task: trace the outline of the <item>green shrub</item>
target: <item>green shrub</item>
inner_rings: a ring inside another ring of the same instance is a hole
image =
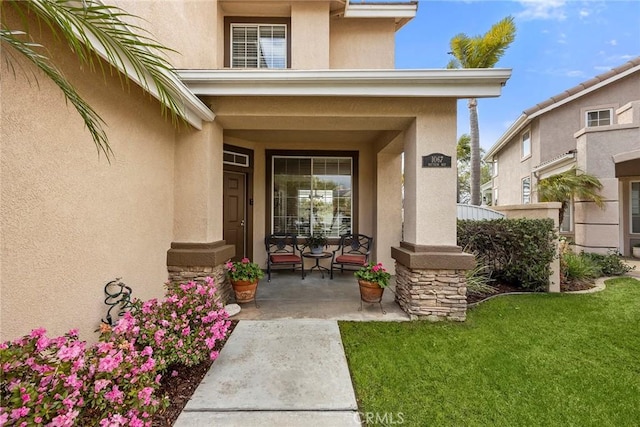
[[[555,247],[554,242],[555,236],[553,223],[552,219],[499,219],[488,221],[459,220],[457,229],[458,245],[462,247],[464,251],[475,255],[477,259],[482,259],[490,271],[492,279],[508,283],[515,286],[531,290],[543,290],[547,288],[550,274],[550,264],[555,255]]]
[[[613,276],[622,275],[632,270],[633,268],[623,262],[620,254],[616,251],[611,251],[606,255],[591,253],[583,253],[584,256],[590,259],[598,266],[601,271],[601,275],[606,276]]]
[[[491,277],[491,272],[489,268],[480,261],[478,261],[476,267],[466,272],[466,285],[468,294],[477,295],[493,294],[497,292],[496,288],[490,285],[493,280]]]
[[[571,252],[567,252],[562,255],[561,262],[561,275],[564,283],[589,283],[601,275],[601,270],[597,263],[585,254],[576,254]]]

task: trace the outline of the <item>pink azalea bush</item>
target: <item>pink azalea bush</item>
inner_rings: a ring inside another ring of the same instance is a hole
[[[125,335],[135,322],[134,317],[128,312],[113,328],[103,324],[99,342],[88,351],[86,359],[90,381],[85,384],[85,406],[81,416],[81,425],[119,426],[117,425],[140,426],[151,425],[151,415],[167,402],[159,398],[155,393],[160,384],[161,375],[157,371],[152,348],[148,346],[141,349],[135,344],[135,339],[129,340]]]
[[[150,426],[153,413],[167,402],[156,394],[163,372],[169,364],[178,363],[190,366],[208,358],[215,359],[218,353],[213,350],[217,342],[226,336],[230,322],[216,295],[212,279],[208,278],[205,284],[189,283],[169,288],[166,298],[162,301],[135,302],[136,310],[126,314],[113,328],[103,324],[98,344],[86,349],[86,343],[78,339],[77,331],[73,330],[63,337],[47,338],[45,329],[35,329],[31,334],[11,342],[0,343],[0,426],[9,425],[24,426],[39,425],[62,426],[82,425],[103,426]]]
[[[31,334],[10,342],[0,343],[0,376],[2,380],[0,384],[0,425],[25,425],[48,424],[55,426],[73,425],[84,403],[83,389],[88,373],[85,360],[85,343],[78,340],[77,330],[73,330],[63,336],[55,338],[48,338],[43,328],[33,330]]]
[[[137,312],[135,317],[137,330],[132,330],[131,337],[137,337],[138,344],[153,347],[156,361],[162,371],[172,364],[193,366],[209,358],[214,361],[218,354],[214,349],[218,341],[226,336],[230,323],[228,316],[216,294],[216,288],[211,278],[207,278],[204,284],[193,282],[177,285],[169,285],[165,300],[159,301],[154,299],[144,302],[133,302]]]

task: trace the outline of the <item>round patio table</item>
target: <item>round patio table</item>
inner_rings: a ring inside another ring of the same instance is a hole
[[[315,259],[315,265],[308,270],[311,272],[316,269],[321,272],[322,277],[324,280],[324,270],[328,273],[330,272],[330,269],[320,265],[319,262],[320,260],[332,257],[332,254],[328,252],[314,253],[310,252],[306,252],[302,254],[304,258]]]

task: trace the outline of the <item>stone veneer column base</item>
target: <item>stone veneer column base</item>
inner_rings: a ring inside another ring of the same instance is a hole
[[[204,283],[206,277],[212,277],[216,286],[218,294],[222,303],[227,304],[230,300],[233,293],[232,288],[226,276],[224,264],[235,255],[235,247],[227,244],[223,241],[210,243],[172,243],[171,248],[167,253],[167,266],[170,283],[183,283],[192,281]]]
[[[474,256],[462,252],[458,246],[421,246],[401,241],[400,247],[392,247],[392,256],[396,261],[396,300],[403,310],[413,319],[424,319],[433,321],[444,320],[465,321],[466,317],[467,302],[466,297],[466,282],[465,271],[474,267],[475,261]]]
[[[185,283],[191,281],[200,283],[204,283],[207,277],[212,277],[216,286],[218,295],[222,303],[226,304],[230,301],[233,294],[232,288],[226,276],[226,270],[223,264],[215,267],[193,266],[180,267],[176,266],[168,266],[169,282],[173,284]]]
[[[466,320],[466,311],[467,307],[466,292],[465,270],[451,270],[409,269],[396,262],[396,300],[403,310],[413,319],[424,319],[433,321],[448,320],[462,321]]]

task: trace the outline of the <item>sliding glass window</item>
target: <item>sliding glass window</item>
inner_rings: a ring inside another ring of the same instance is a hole
[[[272,156],[272,233],[290,233],[303,236],[323,232],[329,237],[335,237],[351,232],[353,212],[352,208],[353,162],[351,157],[320,157]]]

